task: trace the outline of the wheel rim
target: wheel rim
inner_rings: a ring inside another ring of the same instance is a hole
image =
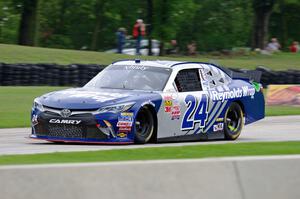
[[[228,132],[233,135],[237,134],[237,131],[238,133],[242,122],[242,119],[240,115],[239,110],[230,108],[228,111],[226,119],[226,126],[229,131]]]
[[[152,126],[151,120],[152,122],[151,114],[148,113],[150,112],[143,110],[142,110],[138,113],[135,124],[136,130],[136,134],[137,134],[142,137],[144,137],[146,141],[150,138],[151,134],[152,133],[148,133],[152,131],[149,129],[153,127]]]

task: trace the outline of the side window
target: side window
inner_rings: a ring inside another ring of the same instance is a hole
[[[203,76],[203,80],[208,83],[206,84],[211,88],[215,88],[213,87],[221,86],[225,84],[229,81],[227,75],[225,75],[223,71],[221,71],[218,69],[214,69],[214,70],[211,68],[205,68],[202,72]]]
[[[178,92],[182,92],[197,91],[202,91],[201,80],[200,81],[199,69],[185,69],[180,71],[179,71],[175,79],[175,82]]]

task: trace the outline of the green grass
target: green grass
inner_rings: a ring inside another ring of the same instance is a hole
[[[0,128],[9,127],[26,127],[30,126],[30,113],[34,98],[48,92],[56,90],[63,89],[63,87],[0,87]]]
[[[116,60],[125,59],[134,59],[136,56],[103,53],[90,51],[68,50],[58,49],[42,48],[13,45],[0,44],[0,62],[15,63],[56,63],[61,64],[80,63],[109,64]],[[222,57],[224,58],[207,56],[189,57],[153,57],[141,56],[142,59],[154,60],[158,59],[163,60],[200,61],[217,63],[224,66],[231,67],[252,69],[260,65],[266,66],[275,70],[294,69],[300,69],[300,54],[284,53],[281,53],[270,56],[264,55],[258,55],[235,57]]]
[[[300,115],[300,107],[294,106],[266,106],[266,115],[269,116],[276,116],[293,115]]]
[[[177,159],[198,158],[218,157],[239,156],[268,155],[277,155],[300,154],[300,144],[299,140],[294,142],[276,142],[254,143],[232,143],[222,144],[200,145],[173,147],[166,147],[129,149],[97,151],[77,152],[62,152],[43,154],[21,155],[6,155],[0,156],[0,165],[30,164],[60,163],[96,162],[118,161],[141,160]]]
[[[56,90],[61,90],[67,88],[65,87],[16,87],[11,86],[7,87],[0,87],[0,128],[30,127],[30,112],[33,101],[34,98],[48,92]],[[284,106],[266,106],[266,116],[292,115],[300,115],[300,108],[296,107]]]

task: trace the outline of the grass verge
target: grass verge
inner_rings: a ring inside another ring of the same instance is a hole
[[[87,51],[71,50],[57,49],[33,47],[22,46],[14,45],[0,44],[0,62],[13,63],[54,63],[61,64],[82,63],[86,64],[90,63],[97,64],[109,64],[116,60],[127,59],[133,59],[137,56],[103,53],[104,52]],[[216,57],[200,55],[196,57],[179,56],[169,57],[138,56],[142,59],[153,60],[161,59],[162,60],[196,61],[213,62],[227,67],[240,68],[245,68],[254,69],[256,66],[263,65],[275,70],[296,69],[300,69],[300,53],[279,53],[272,55],[257,55],[233,57]]]
[[[215,157],[249,156],[266,155],[277,155],[300,154],[300,141],[293,141],[291,142],[275,142],[253,143],[232,143],[222,144],[200,145],[172,147],[160,147],[131,149],[96,151],[78,152],[62,152],[43,154],[21,155],[6,155],[0,156],[0,165],[34,164],[63,163],[95,162],[121,161],[142,160],[178,159],[202,158]]]
[[[7,128],[26,127],[30,127],[30,112],[33,101],[34,98],[41,95],[51,91],[65,89],[66,87],[22,87],[17,87],[9,86],[7,87],[0,87],[0,128]],[[288,106],[266,106],[266,116],[272,116],[293,115],[300,115],[300,108]]]
[[[300,115],[300,107],[294,106],[266,106],[266,116],[277,116],[294,115]]]
[[[63,89],[65,87],[17,87],[9,86],[7,87],[0,87],[0,128],[13,127],[26,127],[30,126],[30,113],[34,98],[41,95],[51,91]]]

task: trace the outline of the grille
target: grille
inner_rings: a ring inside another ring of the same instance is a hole
[[[83,138],[87,137],[84,135],[84,130],[82,126],[77,126],[62,124],[49,124],[48,127],[48,136],[50,137],[54,137],[71,138]]]

